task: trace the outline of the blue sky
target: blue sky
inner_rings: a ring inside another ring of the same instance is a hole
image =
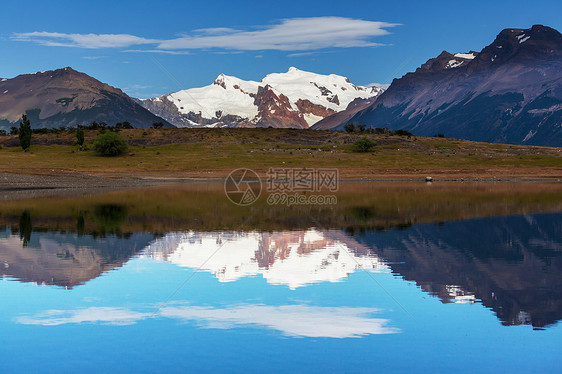
[[[443,51],[460,52],[480,50],[494,39],[498,32],[507,27],[526,28],[540,23],[562,30],[562,1],[477,1],[465,2],[443,1],[366,1],[360,2],[287,0],[280,2],[248,1],[106,1],[59,1],[55,2],[2,0],[0,14],[0,77],[10,78],[20,74],[69,66],[122,89],[130,95],[145,98],[183,89],[210,84],[220,73],[237,76],[243,79],[260,80],[268,73],[285,71],[291,66],[319,73],[345,75],[355,84],[388,83]]]

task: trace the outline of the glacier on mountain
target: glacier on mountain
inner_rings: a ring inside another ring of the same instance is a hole
[[[369,87],[353,85],[347,78],[333,74],[324,75],[303,71],[291,66],[286,73],[275,73],[267,75],[261,82],[243,80],[236,77],[220,74],[212,84],[204,87],[187,89],[159,97],[140,101],[144,107],[179,127],[246,127],[261,126],[307,128],[329,115],[346,109],[350,103],[357,99],[370,99],[383,93],[383,88],[373,86]]]

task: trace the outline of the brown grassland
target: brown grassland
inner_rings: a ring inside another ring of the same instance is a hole
[[[444,138],[403,137],[395,136],[351,134],[341,132],[259,128],[255,129],[143,129],[121,130],[120,134],[130,145],[126,155],[110,158],[96,156],[92,150],[92,142],[99,132],[92,130],[86,131],[85,150],[79,151],[75,143],[75,133],[71,131],[54,134],[33,135],[31,151],[22,153],[15,136],[0,137],[0,172],[35,174],[81,173],[109,176],[133,176],[167,178],[223,178],[234,168],[251,168],[264,177],[269,167],[313,168],[325,167],[338,168],[342,179],[403,180],[419,180],[427,175],[439,180],[526,179],[562,179],[562,153],[560,148],[537,147],[484,143]],[[373,152],[359,153],[352,152],[352,143],[366,135],[378,143]]]

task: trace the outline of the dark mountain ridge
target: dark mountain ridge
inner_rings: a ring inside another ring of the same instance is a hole
[[[335,123],[330,116],[314,125],[315,130],[330,128],[341,130],[348,123],[365,124],[369,127],[385,127],[408,130],[417,135],[426,136],[442,133],[449,137],[480,141],[534,145],[562,146],[562,35],[557,31],[546,26],[536,25],[529,29],[507,29],[502,31],[493,42],[479,53],[453,54],[444,51],[437,57],[429,60],[415,71],[393,81],[390,87],[369,106],[350,117],[340,114],[346,121]]]
[[[62,69],[21,75],[13,78],[0,80],[0,127],[5,129],[18,123],[22,114],[27,113],[33,128],[50,128],[64,126],[72,126],[89,124],[93,121],[104,122],[113,125],[118,122],[128,121],[135,127],[149,127],[155,122],[162,122],[167,127],[174,127],[166,121],[148,111],[119,89],[99,81],[85,74],[68,67]]]

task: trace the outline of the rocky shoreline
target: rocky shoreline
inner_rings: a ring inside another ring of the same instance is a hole
[[[164,182],[164,180],[151,179],[128,176],[100,176],[77,173],[68,174],[64,173],[54,175],[42,174],[30,174],[0,173],[0,201],[23,199],[41,197],[60,197],[83,196],[123,189],[149,186]]]

